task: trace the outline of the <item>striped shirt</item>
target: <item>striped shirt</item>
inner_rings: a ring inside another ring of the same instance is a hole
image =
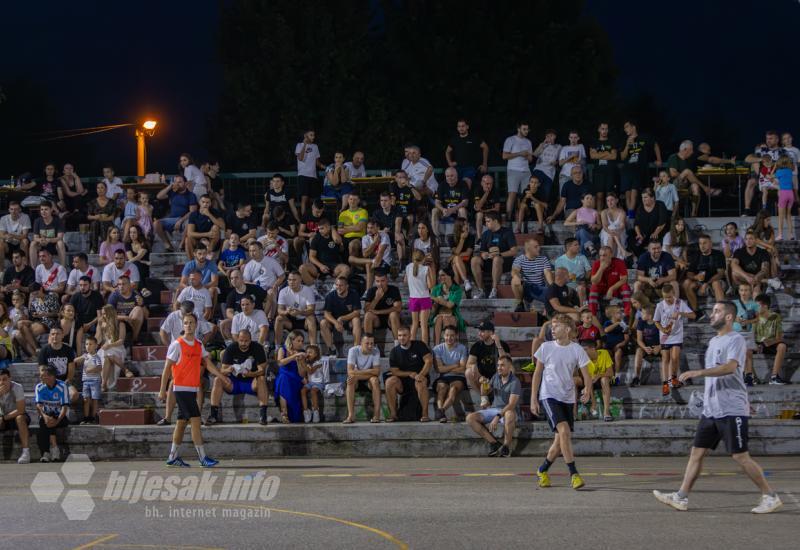
[[[547,269],[552,271],[552,264],[547,256],[541,255],[533,259],[529,259],[524,253],[516,257],[512,265],[512,269],[518,267],[521,271],[523,282],[527,284],[545,285],[544,273]]]

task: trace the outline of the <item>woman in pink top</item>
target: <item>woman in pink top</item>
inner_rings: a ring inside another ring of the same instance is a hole
[[[99,253],[99,265],[104,266],[113,262],[115,252],[118,250],[125,252],[125,247],[120,237],[120,231],[116,226],[112,226],[108,230],[106,239],[101,243]]]
[[[594,209],[594,195],[587,193],[582,198],[582,206],[571,213],[564,222],[564,226],[576,226],[576,237],[580,244],[582,253],[588,257],[594,257],[599,247],[599,233],[602,227],[600,223],[600,218],[598,212]]]

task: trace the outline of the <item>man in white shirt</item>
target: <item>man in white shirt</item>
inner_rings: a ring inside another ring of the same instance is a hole
[[[374,335],[367,333],[362,336],[360,346],[351,347],[348,351],[347,358],[346,400],[347,400],[348,415],[343,424],[352,424],[355,420],[355,394],[357,389],[371,391],[373,402],[373,416],[370,423],[379,423],[381,414],[381,395],[379,379],[380,373],[380,356],[378,350],[374,346]]]
[[[551,129],[546,129],[544,139],[533,152],[534,157],[536,157],[536,164],[532,173],[538,177],[541,183],[541,189],[544,200],[549,202],[552,191],[553,183],[555,178],[561,147],[556,141],[557,134],[555,130]]]
[[[351,254],[348,259],[349,264],[354,267],[361,267],[365,269],[366,273],[366,289],[372,288],[375,270],[384,267],[388,268],[391,264],[392,258],[391,240],[388,234],[380,230],[379,222],[375,218],[370,218],[367,223],[366,231],[365,235],[361,238],[360,248],[361,252],[360,256]]]
[[[101,274],[100,269],[90,265],[88,262],[88,256],[82,252],[73,257],[72,264],[73,268],[70,272],[68,278],[66,292],[63,298],[67,300],[78,290],[78,282],[82,276],[88,276],[92,281],[91,289],[95,290],[100,290]]]
[[[128,276],[134,289],[136,289],[140,280],[140,275],[137,267],[134,263],[126,261],[125,253],[120,250],[116,250],[114,256],[114,261],[104,267],[102,275],[102,293],[107,295],[117,289],[118,279],[122,276]]]
[[[317,341],[317,321],[315,315],[316,297],[311,287],[302,284],[302,279],[299,271],[291,271],[288,276],[288,285],[279,291],[277,303],[277,315],[274,326],[276,343],[283,342],[283,330],[304,330],[308,332],[308,342],[315,345]]]
[[[365,157],[364,153],[361,151],[357,151],[353,154],[352,161],[344,162],[344,166],[347,170],[351,179],[354,178],[361,178],[366,177],[366,168],[364,163]]]
[[[60,295],[64,292],[67,280],[67,273],[63,266],[53,260],[52,254],[46,249],[39,250],[39,263],[35,270],[35,282],[40,285],[45,292],[54,292]]]
[[[178,310],[179,304],[187,300],[193,302],[195,306],[194,311],[196,312],[195,316],[199,318],[201,316],[207,320],[211,319],[213,312],[213,299],[209,290],[202,285],[202,273],[198,270],[193,270],[189,276],[189,285],[180,291],[176,299],[173,309]]]
[[[285,279],[285,273],[283,269],[275,259],[264,256],[263,248],[260,242],[254,242],[249,245],[248,250],[251,259],[245,266],[242,273],[243,278],[246,283],[252,283],[257,285],[267,292],[267,299],[265,303],[265,311],[272,313],[274,309],[278,291]]]
[[[187,314],[194,313],[195,305],[193,301],[187,300],[180,303],[180,308],[170,313],[162,323],[159,329],[159,333],[162,345],[168,346],[176,339],[183,334],[183,316]],[[195,338],[202,341],[205,346],[210,342],[218,328],[199,316],[195,334]]]
[[[243,296],[240,303],[242,311],[234,315],[231,327],[231,334],[236,335],[243,330],[247,330],[250,334],[252,340],[257,342],[262,345],[266,345],[267,341],[269,327],[266,315],[262,310],[256,310],[251,296]]]
[[[527,137],[530,128],[526,122],[519,122],[517,126],[517,134],[507,137],[503,146],[502,156],[503,160],[507,160],[507,185],[508,193],[506,206],[507,218],[512,220],[517,194],[524,193],[531,175],[529,164],[533,159],[533,149],[531,141]]]
[[[115,172],[112,166],[108,165],[103,168],[103,174],[104,178],[103,182],[106,186],[106,197],[115,202],[121,199],[123,195],[122,180],[118,177],[115,176]]]
[[[573,130],[568,134],[569,145],[562,147],[559,153],[558,161],[561,168],[559,179],[559,193],[564,183],[571,179],[572,169],[575,166],[579,166],[585,173],[586,155],[586,151],[584,145],[580,143],[580,137],[577,131]]]
[[[9,213],[0,219],[0,268],[4,267],[6,255],[10,255],[15,250],[20,249],[27,252],[29,245],[28,235],[32,227],[30,219],[28,215],[22,212],[19,202],[15,201],[11,201],[8,205]]]
[[[438,183],[433,174],[434,169],[431,163],[426,159],[421,156],[421,151],[419,147],[415,145],[411,145],[406,148],[407,156],[401,165],[401,169],[405,171],[408,176],[410,184],[423,195],[429,198],[434,196],[438,187]]]
[[[295,146],[295,155],[297,159],[298,187],[298,197],[300,197],[301,207],[300,215],[304,215],[310,208],[311,199],[321,196],[322,190],[320,182],[317,176],[317,170],[325,170],[325,166],[321,161],[318,146],[314,143],[315,139],[315,132],[312,128],[304,132],[302,141]]]

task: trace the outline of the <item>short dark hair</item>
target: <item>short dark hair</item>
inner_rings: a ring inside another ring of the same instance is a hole
[[[203,251],[207,251],[207,248],[205,244],[206,243],[200,242],[195,246],[194,250],[195,252],[199,250]]]
[[[383,268],[379,268],[374,271],[374,277],[383,277],[388,276],[388,274],[387,270]]]
[[[491,219],[492,220],[499,222],[501,218],[499,213],[492,211],[485,214],[485,218],[487,221]]]
[[[84,275],[79,278],[79,281],[87,282],[90,284],[92,283],[92,279],[88,276]]]
[[[317,198],[312,202],[312,206],[315,208],[320,209],[324,209],[324,204],[321,198]]]
[[[58,371],[56,367],[52,365],[46,365],[41,367],[42,369],[47,375],[52,376],[56,376],[58,375]]]
[[[567,237],[564,241],[564,245],[565,249],[568,247],[573,243],[579,241],[575,238],[573,237]]]
[[[97,341],[96,337],[91,335],[88,335],[84,337],[84,341],[94,341],[96,344],[97,342]]]
[[[125,256],[125,251],[120,249],[117,249],[114,254],[115,256],[120,254],[124,256]]]
[[[285,180],[284,176],[280,173],[275,173],[272,177],[271,179],[280,179],[280,180],[285,182]]]
[[[77,254],[76,253],[76,257],[81,260],[89,262],[88,261],[88,257],[86,253],[82,252],[81,252]]]
[[[738,310],[736,306],[732,301],[728,300],[724,300],[717,303],[723,306],[726,315],[729,314],[733,315],[735,320]]]
[[[238,209],[236,210],[241,209],[252,205],[251,201],[245,200],[243,200],[238,202],[236,208]]]
[[[770,296],[764,293],[760,293],[756,298],[755,301],[760,304],[764,305],[768,307],[771,307],[771,300]]]
[[[40,208],[43,207],[53,208],[53,204],[52,202],[48,200],[44,200],[39,204]]]
[[[0,369],[0,376],[8,376],[10,379],[11,375],[10,370],[7,368],[4,368]]]
[[[271,220],[267,225],[267,230],[271,231],[275,231],[279,230],[279,226],[278,224],[275,220]]]

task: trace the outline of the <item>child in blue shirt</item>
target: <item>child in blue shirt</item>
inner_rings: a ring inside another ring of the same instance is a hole
[[[791,210],[794,203],[794,194],[793,173],[794,163],[790,157],[785,156],[778,159],[774,177],[778,184],[778,228],[776,241],[783,240],[783,225],[785,221],[787,223],[789,239],[794,240],[795,238],[793,220]]]

